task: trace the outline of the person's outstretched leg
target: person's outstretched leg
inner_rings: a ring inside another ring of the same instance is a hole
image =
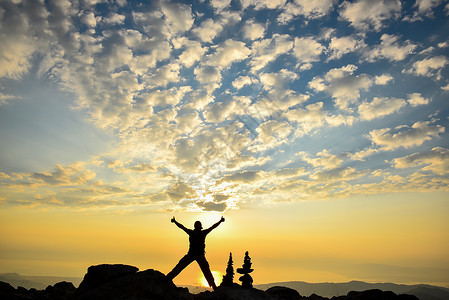
[[[169,272],[169,273],[165,276],[171,280],[173,279],[185,268],[194,260],[192,256],[188,254],[186,254],[178,263],[173,269],[173,270]]]
[[[195,257],[195,258],[203,273],[210,287],[211,287],[215,290],[217,288],[215,284],[213,276],[211,272],[210,267],[205,257],[206,256],[197,256],[199,257]]]

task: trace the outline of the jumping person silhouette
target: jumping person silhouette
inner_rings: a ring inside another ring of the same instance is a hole
[[[200,221],[196,221],[194,224],[194,230],[187,228],[175,220],[175,216],[171,220],[171,222],[176,224],[180,228],[186,232],[189,236],[189,251],[178,263],[166,276],[171,280],[175,278],[181,271],[194,261],[196,261],[200,267],[210,287],[212,287],[215,291],[216,287],[215,282],[208,263],[205,257],[205,239],[207,234],[218,226],[220,223],[225,221],[224,216],[216,223],[209,228],[202,231],[202,225]]]

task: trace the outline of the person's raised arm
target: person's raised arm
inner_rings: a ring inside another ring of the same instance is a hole
[[[183,225],[175,220],[175,218],[174,216],[171,220],[171,222],[176,224],[176,225],[187,233],[188,233],[188,229]]]
[[[225,218],[222,216],[220,220],[209,228],[203,231],[206,231],[208,233],[217,227],[223,222],[225,221]]]

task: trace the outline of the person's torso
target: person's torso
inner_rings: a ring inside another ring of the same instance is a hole
[[[205,251],[205,242],[206,234],[202,231],[197,231],[193,230],[189,235],[189,253],[193,255],[204,255]]]

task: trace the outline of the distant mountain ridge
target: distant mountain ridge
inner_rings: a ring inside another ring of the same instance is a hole
[[[345,295],[351,291],[361,291],[373,289],[378,289],[384,291],[392,291],[397,294],[404,294],[415,295],[421,300],[449,300],[449,289],[447,288],[423,284],[410,285],[389,283],[368,283],[360,281],[352,281],[344,283],[309,283],[301,281],[291,281],[289,282],[280,282],[256,285],[255,286],[256,288],[264,290],[274,286],[283,286],[297,290],[302,295],[308,296],[315,294],[325,297],[329,297]]]
[[[4,273],[0,275],[0,281],[6,282],[10,284],[16,288],[19,286],[21,286],[27,289],[33,288],[38,289],[46,289],[49,285],[53,285],[56,283],[63,281],[72,282],[76,288],[81,282],[83,278],[81,277],[74,277],[52,276],[30,276],[22,275],[15,273]]]

